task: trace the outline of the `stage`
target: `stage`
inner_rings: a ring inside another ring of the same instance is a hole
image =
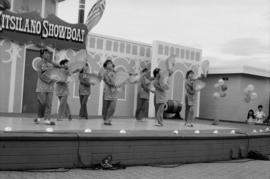
[[[0,117],[0,170],[23,170],[36,169],[59,168],[69,168],[88,167],[94,164],[98,164],[102,159],[108,155],[112,155],[113,159],[127,165],[142,165],[165,164],[205,162],[245,158],[249,150],[256,150],[264,154],[270,154],[270,134],[268,126],[256,125],[252,125],[237,123],[221,122],[217,125],[211,125],[212,121],[202,120],[194,120],[194,127],[188,127],[184,126],[184,121],[180,120],[164,120],[164,127],[155,126],[155,119],[148,119],[143,122],[139,122],[131,118],[114,118],[112,121],[112,126],[105,126],[100,118],[85,120],[74,119],[71,121],[66,120],[62,121],[57,121],[55,126],[33,123],[33,118],[17,117]]]

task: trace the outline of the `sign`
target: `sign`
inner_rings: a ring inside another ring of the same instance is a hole
[[[50,15],[45,19],[41,18],[40,14],[36,12],[22,13],[15,13],[8,11],[0,11],[0,39],[7,39],[23,44],[27,43],[31,43],[44,46],[44,45],[59,49],[73,49],[77,50],[81,49],[85,49],[85,42],[88,31],[86,26],[83,24],[71,24],[64,21],[54,15]]]

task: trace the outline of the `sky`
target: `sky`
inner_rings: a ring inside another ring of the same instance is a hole
[[[270,70],[270,0],[107,0],[105,12],[99,23],[93,28],[91,32],[99,34],[123,38],[150,44],[155,40],[159,40],[177,44],[189,46],[202,49],[203,53],[203,60],[209,60],[212,67],[227,66],[240,66],[245,65]],[[68,22],[72,23],[76,23],[78,19],[78,12],[79,0],[66,0],[58,4],[58,16]],[[92,6],[97,0],[86,0],[85,17]]]

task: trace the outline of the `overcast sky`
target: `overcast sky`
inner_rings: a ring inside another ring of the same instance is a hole
[[[107,0],[105,11],[101,20],[91,31],[95,33],[124,38],[151,44],[153,40],[158,40],[195,47],[199,48],[203,50],[203,59],[209,59],[212,66],[234,65],[246,65],[253,66],[270,70],[270,0]],[[58,5],[58,16],[66,21],[72,23],[76,23],[78,18],[78,12],[79,0],[66,0]],[[86,0],[86,8],[85,17],[92,6],[97,0]]]

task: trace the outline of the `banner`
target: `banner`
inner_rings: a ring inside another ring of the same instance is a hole
[[[54,15],[49,15],[46,19],[41,18],[40,14],[36,12],[22,13],[15,13],[8,11],[0,11],[0,39],[8,39],[16,42],[21,44],[32,43],[38,45],[45,46],[49,46],[53,48],[60,49],[75,49],[73,50],[85,49],[85,42],[88,31],[86,25],[82,24],[71,24],[64,21]]]

